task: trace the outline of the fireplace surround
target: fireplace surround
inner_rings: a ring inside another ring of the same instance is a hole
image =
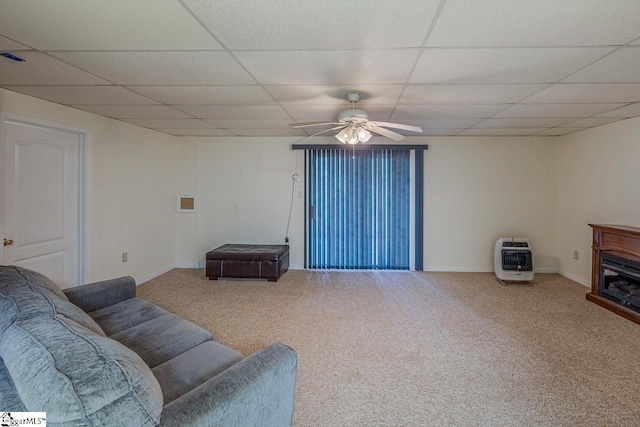
[[[628,319],[640,324],[640,228],[616,225],[606,225],[588,224],[593,228],[592,263],[592,291],[586,295],[587,299]]]

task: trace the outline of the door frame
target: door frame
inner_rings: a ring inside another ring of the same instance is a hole
[[[91,130],[63,123],[40,119],[6,111],[0,110],[0,175],[4,174],[4,167],[5,122],[10,122],[47,128],[54,130],[75,134],[79,136],[78,175],[79,179],[78,194],[78,257],[78,285],[87,283],[90,277],[90,245],[91,171]],[[0,234],[4,235],[4,205],[3,207],[4,188],[0,184]],[[0,245],[0,261],[4,259],[4,247]]]

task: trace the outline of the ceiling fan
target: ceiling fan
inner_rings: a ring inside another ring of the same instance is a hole
[[[352,104],[351,109],[344,110],[339,113],[337,122],[317,122],[295,123],[289,125],[295,128],[302,128],[315,126],[332,125],[338,125],[318,132],[303,139],[322,134],[329,131],[341,129],[335,136],[342,143],[355,145],[355,144],[367,142],[371,137],[371,132],[378,134],[396,141],[400,141],[406,138],[404,136],[386,128],[398,129],[416,132],[422,132],[422,128],[417,126],[394,123],[375,121],[370,121],[367,112],[363,110],[355,108],[355,104],[360,98],[360,94],[356,92],[351,92],[346,94],[346,99]]]

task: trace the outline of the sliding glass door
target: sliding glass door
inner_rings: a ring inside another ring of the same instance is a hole
[[[409,150],[367,150],[359,151],[327,149],[309,150],[308,176],[309,206],[308,243],[308,267],[314,269],[410,269],[411,200],[411,155]]]

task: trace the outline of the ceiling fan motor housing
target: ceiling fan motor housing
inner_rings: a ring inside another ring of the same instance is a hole
[[[350,109],[339,112],[338,119],[341,122],[364,122],[368,121],[368,115],[366,111],[358,109]]]

